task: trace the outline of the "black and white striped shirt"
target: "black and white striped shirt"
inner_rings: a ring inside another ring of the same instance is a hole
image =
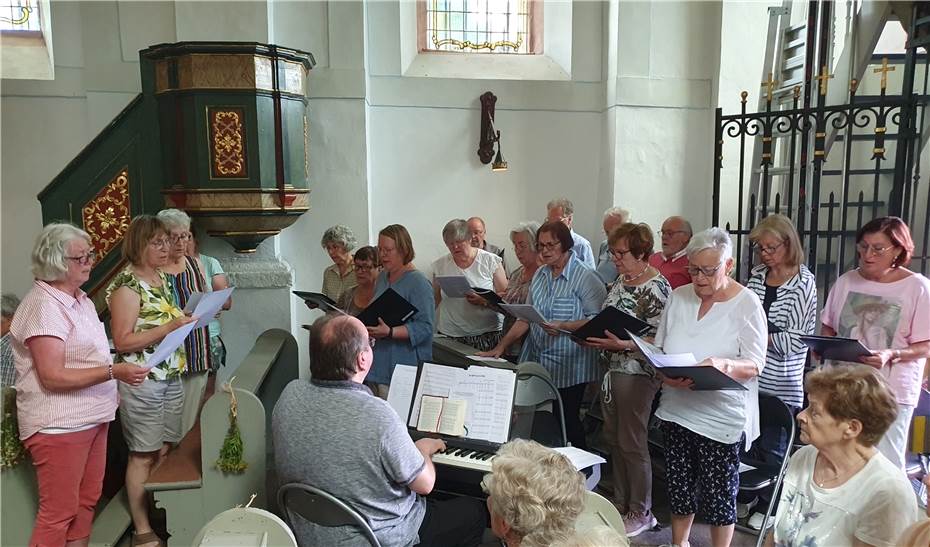
[[[799,273],[777,288],[777,296],[768,311],[767,317],[770,325],[776,327],[779,332],[770,332],[770,341],[767,349],[766,364],[759,379],[760,391],[774,395],[790,406],[800,408],[803,403],[803,374],[808,348],[798,336],[814,334],[817,320],[817,295],[815,278],[806,266],[801,264]],[[765,281],[769,269],[764,265],[759,265],[752,270],[747,287],[759,297],[760,303],[764,300],[766,289]]]

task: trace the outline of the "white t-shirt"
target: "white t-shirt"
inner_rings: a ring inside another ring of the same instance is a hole
[[[692,285],[683,285],[672,292],[659,325],[655,343],[667,353],[692,353],[698,361],[709,357],[747,359],[756,363],[760,373],[766,361],[767,323],[765,314],[757,296],[744,287],[730,300],[715,303],[701,319],[697,319],[701,302]],[[746,447],[759,435],[757,378],[743,382],[747,390],[719,390],[697,391],[663,386],[657,415],[660,419],[674,423],[712,440],[726,444],[732,444],[739,441],[741,433],[746,432]]]
[[[818,451],[813,445],[801,447],[790,459],[776,516],[775,533],[775,545],[781,547],[829,547],[853,544],[853,538],[877,547],[894,547],[905,529],[918,520],[918,510],[915,495],[903,472],[880,453],[876,453],[865,466],[845,483],[835,488],[821,488],[814,483],[813,474]]]
[[[449,336],[456,337],[473,336],[502,329],[503,317],[489,308],[476,306],[470,303],[464,298],[452,298],[441,292],[442,299],[439,306],[438,331]],[[502,259],[497,255],[479,249],[474,261],[467,269],[461,269],[454,262],[450,253],[432,262],[433,275],[464,275],[472,287],[493,290],[493,274],[502,263]]]

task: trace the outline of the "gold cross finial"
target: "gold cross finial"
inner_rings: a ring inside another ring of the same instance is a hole
[[[833,74],[828,74],[826,64],[822,68],[820,75],[815,77],[814,79],[819,80],[820,94],[825,96],[827,93],[827,88],[828,84],[827,80],[835,78]]]
[[[880,68],[873,69],[873,73],[881,73],[881,89],[885,91],[887,84],[887,73],[895,70],[895,66],[888,66],[888,58],[884,57],[882,60],[882,67]]]
[[[768,101],[772,101],[773,97],[773,91],[777,82],[777,81],[773,79],[773,74],[771,71],[769,74],[768,81],[762,82],[762,87],[767,87],[767,97]]]

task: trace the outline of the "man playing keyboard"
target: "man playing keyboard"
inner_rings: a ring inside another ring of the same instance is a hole
[[[310,334],[311,380],[293,380],[283,391],[273,411],[272,426],[276,468],[281,483],[302,482],[324,490],[351,506],[367,520],[382,546],[477,546],[489,521],[485,505],[475,499],[461,498],[439,501],[424,497],[432,491],[437,476],[430,457],[446,447],[440,439],[424,438],[414,443],[408,435],[406,426],[386,402],[374,396],[363,382],[372,364],[372,343],[363,324],[356,318],[343,315],[326,315],[315,321]],[[348,540],[358,533],[347,527],[324,527],[301,521],[293,524],[299,545],[331,545]]]

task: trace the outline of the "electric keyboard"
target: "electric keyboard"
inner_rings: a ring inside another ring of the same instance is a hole
[[[485,473],[491,472],[492,462],[495,455],[494,453],[464,448],[451,447],[447,447],[446,450],[438,452],[432,456],[433,463],[443,465],[478,471]]]

